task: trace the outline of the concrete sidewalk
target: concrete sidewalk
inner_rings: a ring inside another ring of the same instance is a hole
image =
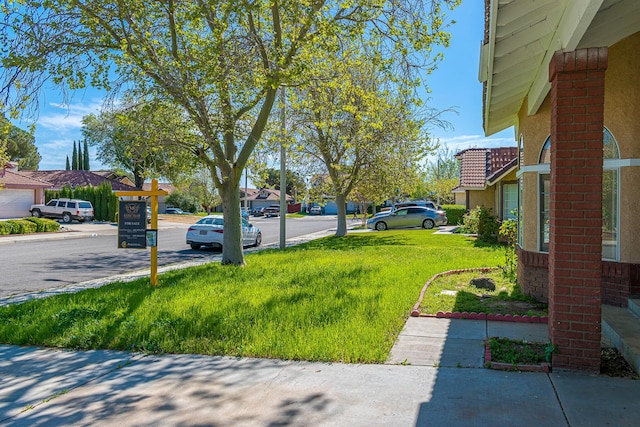
[[[97,351],[77,352],[0,345],[0,424],[12,426],[110,426],[114,425],[193,426],[427,426],[443,424],[461,426],[636,426],[640,417],[640,381],[566,373],[524,373],[495,371],[481,368],[483,349],[479,337],[495,334],[520,338],[523,333],[546,340],[545,325],[524,326],[514,323],[410,317],[393,350],[388,365],[356,365],[188,355],[147,356],[122,352]]]

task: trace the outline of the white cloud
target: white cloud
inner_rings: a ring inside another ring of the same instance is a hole
[[[82,118],[86,115],[98,112],[102,105],[102,100],[93,100],[86,104],[82,102],[67,105],[50,103],[46,109],[38,116],[37,125],[47,129],[59,131],[67,131],[80,130],[82,126]]]
[[[434,135],[434,138],[439,142],[441,146],[445,146],[451,151],[456,152],[470,148],[485,148],[508,147],[516,146],[516,142],[513,136],[513,132],[511,128],[490,137],[486,137],[482,135],[468,135],[440,136]]]

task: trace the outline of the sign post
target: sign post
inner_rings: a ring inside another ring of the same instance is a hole
[[[156,232],[151,234],[153,243],[148,244],[151,248],[151,257],[150,282],[151,286],[157,286],[158,282],[157,271],[158,266],[157,255],[157,240],[158,218],[158,196],[163,196],[169,194],[165,191],[159,189],[157,179],[153,179],[151,191],[119,191],[115,192],[116,196],[151,197],[151,228],[149,231],[155,230]],[[147,247],[147,234],[145,229],[142,233],[142,247]],[[146,201],[145,207],[142,212],[143,216],[143,223],[146,224]],[[120,236],[120,223],[122,211],[119,211],[119,236]],[[120,237],[119,238],[119,247],[121,248]],[[127,243],[126,247],[132,247]],[[128,204],[133,202],[124,202]]]

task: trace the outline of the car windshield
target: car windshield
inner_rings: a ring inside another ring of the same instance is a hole
[[[217,225],[223,225],[223,219],[221,218],[203,218],[196,223],[198,224]]]

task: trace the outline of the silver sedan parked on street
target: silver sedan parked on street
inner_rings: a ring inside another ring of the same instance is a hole
[[[435,210],[428,208],[415,206],[395,210],[381,215],[370,218],[367,222],[367,227],[375,230],[382,231],[391,228],[402,228],[421,227],[425,229],[432,229],[437,226],[447,225],[447,220],[446,213],[441,210]]]
[[[224,223],[223,216],[219,215],[210,215],[202,218],[188,228],[186,235],[186,242],[193,249],[199,249],[203,246],[209,246],[222,248],[223,244],[224,228]],[[241,222],[243,246],[259,246],[262,242],[262,235],[260,229],[249,223],[246,219],[242,218]]]

